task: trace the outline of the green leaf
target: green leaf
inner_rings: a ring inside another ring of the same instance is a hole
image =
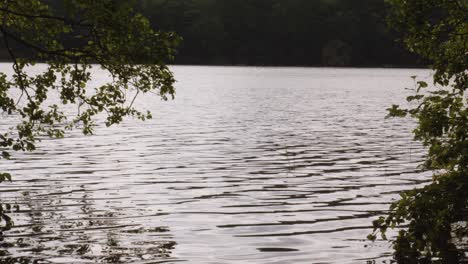
[[[373,234],[369,234],[367,237],[367,239],[373,242],[375,241],[377,237],[375,237],[377,236]]]
[[[6,180],[10,181],[12,180],[11,175],[12,174],[6,173],[0,173],[0,182],[2,182]]]
[[[11,157],[11,155],[6,151],[2,151],[2,158],[6,159],[10,159]]]

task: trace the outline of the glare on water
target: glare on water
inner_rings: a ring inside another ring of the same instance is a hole
[[[416,169],[424,153],[420,145],[412,141],[410,120],[385,120],[385,109],[394,103],[404,103],[407,92],[403,88],[412,85],[410,75],[429,76],[429,71],[408,69],[355,69],[208,67],[177,66],[172,68],[178,81],[176,100],[163,102],[155,94],[139,98],[139,107],[153,111],[153,119],[143,122],[129,119],[119,126],[109,128],[99,127],[94,136],[83,136],[77,130],[60,140],[43,140],[35,153],[15,153],[13,160],[0,163],[0,170],[13,172],[14,182],[0,184],[0,200],[20,204],[20,211],[13,214],[16,226],[5,233],[1,251],[3,258],[19,258],[57,263],[95,262],[112,263],[171,263],[182,261],[189,263],[364,263],[368,260],[386,261],[391,251],[388,242],[370,243],[364,239],[371,230],[371,221],[386,209],[398,192],[423,184],[430,178],[430,173]],[[106,76],[97,69],[94,75],[96,83],[105,82]],[[2,116],[0,129],[14,125],[12,120]]]

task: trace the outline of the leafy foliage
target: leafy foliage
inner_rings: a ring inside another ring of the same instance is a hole
[[[468,60],[468,2],[464,0],[389,0],[393,8],[389,23],[403,34],[403,41],[410,50],[431,61],[434,72],[432,89],[426,82],[420,81],[415,82],[415,95],[407,97],[408,101],[413,102],[416,106],[407,110],[395,105],[389,108],[389,116],[398,117],[410,116],[418,121],[418,125],[414,132],[415,139],[420,141],[429,149],[423,167],[435,171],[432,183],[425,187],[401,193],[401,200],[392,203],[391,212],[387,217],[381,217],[374,222],[374,233],[368,237],[375,240],[377,232],[381,232],[383,239],[388,228],[402,227],[394,243],[395,259],[400,263],[458,263],[463,256],[464,250],[458,241],[467,237],[468,209],[468,101],[466,93],[468,82],[467,64]]]
[[[98,114],[103,113],[105,117],[105,124],[109,126],[120,123],[125,116],[132,116],[143,120],[151,117],[151,113],[143,113],[136,109],[134,105],[137,95],[156,92],[163,100],[174,96],[174,78],[165,63],[173,59],[179,39],[174,33],[154,31],[147,19],[133,10],[132,1],[100,0],[65,0],[51,7],[50,1],[34,0],[13,1],[7,0],[0,3],[0,30],[3,44],[12,60],[13,74],[0,73],[0,107],[3,114],[15,117],[20,121],[17,126],[0,134],[0,150],[4,159],[10,158],[10,151],[33,151],[36,147],[36,142],[44,135],[61,139],[67,129],[80,128],[84,134],[91,134],[96,124],[95,120]],[[91,68],[99,66],[113,78],[108,83],[96,86],[92,83]],[[38,73],[33,73],[31,69],[37,62],[46,63],[46,68]],[[4,208],[0,208],[0,215],[6,222],[8,227],[12,223],[10,218],[4,214]],[[59,97],[59,104],[52,104],[48,99],[51,94]],[[0,181],[11,180],[10,173],[0,173]],[[71,105],[76,111],[75,115],[65,114]]]

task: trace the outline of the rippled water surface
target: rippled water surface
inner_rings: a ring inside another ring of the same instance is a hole
[[[191,263],[361,263],[376,259],[376,263],[389,262],[390,246],[382,240],[372,244],[364,239],[371,230],[371,222],[401,191],[423,184],[431,175],[416,169],[422,158],[422,147],[411,141],[410,120],[384,120],[385,109],[393,103],[404,103],[407,92],[402,88],[412,85],[411,75],[427,77],[430,72],[420,70],[210,67],[173,67],[177,81],[177,95],[174,101],[163,102],[155,96],[149,95],[139,101],[142,108],[152,110],[154,118],[146,122],[127,120],[119,126],[97,129],[95,136],[84,136],[75,131],[62,140],[43,140],[34,153],[16,153],[13,160],[0,163],[1,170],[13,172],[14,182],[0,184],[1,200],[20,204],[20,211],[13,214],[16,226],[5,234],[1,252],[3,259],[22,257],[47,263],[172,263],[185,261]],[[106,76],[97,71],[94,75],[96,83],[105,81]],[[3,115],[0,128],[4,129],[13,124]]]

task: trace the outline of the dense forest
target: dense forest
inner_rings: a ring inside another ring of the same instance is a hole
[[[423,64],[405,50],[402,45],[394,41],[399,37],[388,29],[386,22],[388,8],[383,0],[212,0],[139,0],[138,4],[140,9],[150,20],[155,27],[165,30],[173,30],[184,38],[175,63],[182,64],[217,64],[240,65],[292,65],[325,66],[414,66]]]
[[[317,66],[398,67],[421,66],[425,64],[405,50],[402,44],[395,41],[399,35],[390,31],[386,23],[388,8],[384,0],[175,0],[137,0],[137,10],[147,16],[155,29],[175,32],[183,38],[174,64],[235,65],[273,65],[296,66]],[[0,59],[8,60],[8,54],[4,48],[0,46]],[[61,5],[54,1],[50,1],[56,6]]]

